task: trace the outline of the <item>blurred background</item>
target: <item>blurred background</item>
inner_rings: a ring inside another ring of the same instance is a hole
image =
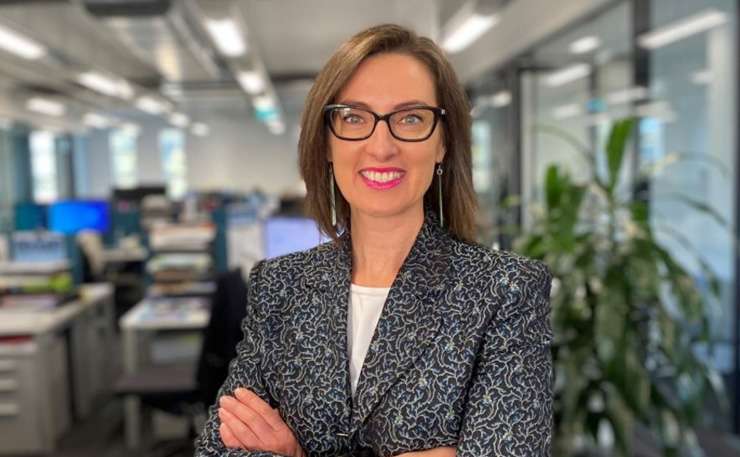
[[[320,68],[341,42],[370,25],[397,22],[443,45],[470,98],[473,117],[473,175],[480,206],[479,242],[545,260],[554,272],[552,299],[555,337],[555,455],[740,456],[740,298],[738,238],[738,157],[738,0],[130,0],[0,0],[0,455],[100,456],[192,455],[192,441],[223,379],[244,319],[245,278],[255,261],[311,247],[325,240],[301,209],[305,189],[297,169],[297,142],[303,102]]]

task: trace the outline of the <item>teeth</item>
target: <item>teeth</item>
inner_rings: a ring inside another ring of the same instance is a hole
[[[399,179],[402,175],[402,173],[397,171],[387,172],[382,173],[373,171],[364,171],[360,173],[368,179],[378,182],[383,183],[388,182],[392,180]]]

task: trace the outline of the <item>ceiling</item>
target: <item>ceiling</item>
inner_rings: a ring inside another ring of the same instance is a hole
[[[76,79],[83,71],[96,71],[124,78],[132,84],[136,93],[166,97],[176,109],[190,114],[211,111],[231,116],[254,116],[250,99],[235,81],[233,63],[219,54],[204,27],[204,17],[216,7],[226,10],[243,24],[249,48],[248,58],[256,60],[270,78],[270,87],[286,117],[296,118],[302,110],[303,102],[314,77],[338,45],[359,30],[381,23],[397,23],[411,28],[423,35],[438,39],[441,27],[462,7],[465,0],[86,0],[0,0],[0,26],[8,27],[38,42],[48,49],[48,54],[39,60],[24,60],[0,49],[0,118],[11,118],[63,129],[82,129],[81,118],[87,112],[100,112],[124,119],[151,116],[133,107],[133,102],[101,95],[79,84]],[[536,37],[533,24],[526,15],[539,13],[526,5],[538,0],[515,0],[503,10],[501,24],[485,35],[468,50],[450,59],[464,82],[485,67],[493,57],[526,45],[526,40],[512,31],[522,29],[507,18],[512,15],[518,24],[528,24],[531,37]],[[65,116],[57,119],[25,110],[25,101],[33,95],[63,101],[68,108]],[[568,15],[561,12],[551,28],[569,19]],[[588,0],[572,0],[581,4]],[[507,33],[502,40],[498,33]],[[477,0],[499,2],[503,0]]]
[[[363,28],[383,22],[393,22],[408,26],[426,35],[436,35],[440,18],[438,0],[343,0],[202,0],[144,1],[138,4],[170,4],[157,13],[142,12],[136,1],[107,0],[47,1],[0,1],[0,24],[24,35],[49,48],[48,56],[30,62],[0,49],[0,116],[35,122],[41,120],[50,127],[79,127],[78,118],[90,111],[112,113],[118,116],[140,116],[131,103],[98,94],[78,84],[76,79],[80,72],[94,70],[122,77],[134,84],[137,93],[164,94],[182,110],[209,103],[216,111],[250,115],[249,100],[236,83],[228,66],[215,49],[203,27],[201,2],[230,2],[245,26],[250,50],[261,58],[262,65],[271,79],[282,108],[289,115],[299,113],[312,79],[339,43]],[[64,119],[52,119],[25,111],[24,100],[34,95],[63,100],[69,110]],[[120,8],[86,8],[91,6],[116,6]]]

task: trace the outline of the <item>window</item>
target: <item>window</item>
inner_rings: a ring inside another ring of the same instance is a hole
[[[110,137],[110,144],[113,180],[116,187],[121,188],[129,188],[137,186],[137,151],[138,129],[127,127],[113,130]]]
[[[184,148],[185,137],[182,131],[178,129],[168,129],[161,132],[160,137],[160,151],[163,169],[167,186],[168,195],[173,199],[178,199],[182,198],[186,191],[186,164]]]
[[[630,2],[621,2],[593,19],[576,27],[545,43],[532,53],[536,69],[524,73],[522,82],[524,103],[523,137],[523,197],[526,203],[543,204],[544,192],[542,185],[546,171],[550,165],[558,164],[577,181],[586,179],[589,173],[588,163],[563,136],[567,136],[593,151],[604,147],[613,120],[629,116],[632,102],[644,98],[647,89],[633,86],[632,79],[634,69],[631,40],[632,31],[631,22],[632,11]],[[620,185],[622,189],[628,188],[631,178],[628,174],[631,168],[627,163]],[[606,163],[596,163],[598,173],[606,173]],[[626,161],[632,160],[632,152],[628,150]]]
[[[47,203],[58,199],[57,165],[56,160],[54,135],[50,132],[46,131],[33,131],[30,136],[31,156],[31,164],[33,188],[33,196],[35,201],[41,203]]]
[[[736,181],[736,125],[735,108],[737,76],[737,9],[735,2],[710,0],[676,2],[671,0],[654,0],[650,5],[651,29],[675,30],[682,26],[694,33],[667,35],[676,38],[656,43],[650,48],[648,64],[650,77],[649,94],[652,101],[640,127],[640,157],[643,162],[655,166],[658,171],[650,177],[650,197],[654,229],[662,244],[697,278],[704,277],[694,252],[717,274],[721,284],[721,296],[718,303],[713,303],[711,321],[713,335],[717,343],[712,360],[716,368],[729,377],[733,371],[735,261],[733,220],[737,196],[732,190]],[[695,211],[686,199],[709,208],[729,224],[724,226],[714,216]],[[715,25],[701,28],[695,25],[708,22],[715,20]],[[683,240],[691,240],[691,251]]]

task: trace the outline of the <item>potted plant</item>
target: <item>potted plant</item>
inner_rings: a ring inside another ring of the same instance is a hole
[[[545,261],[553,271],[552,319],[555,336],[554,342],[556,455],[568,456],[585,454],[630,455],[635,430],[646,429],[666,456],[702,455],[694,430],[701,420],[707,398],[723,396],[720,377],[696,353],[697,347],[711,347],[707,300],[700,284],[705,284],[709,294],[719,296],[719,282],[707,264],[697,255],[704,278],[694,278],[657,239],[651,219],[650,206],[639,193],[625,192],[619,181],[625,161],[625,151],[636,121],[626,119],[613,123],[604,152],[593,153],[563,132],[548,129],[580,150],[591,167],[590,177],[584,182],[576,182],[558,166],[549,166],[544,179],[544,210],[515,242],[514,250]],[[684,196],[679,196],[694,209],[718,217],[711,209]],[[598,173],[597,162],[606,164],[606,172]]]

